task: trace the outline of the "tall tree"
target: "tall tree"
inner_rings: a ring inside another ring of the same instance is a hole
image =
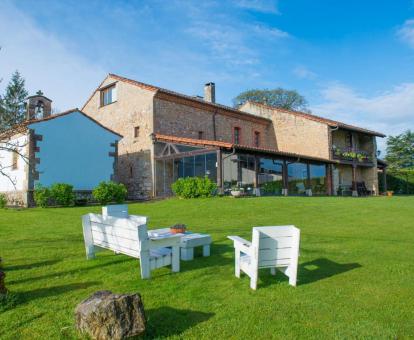
[[[387,140],[387,145],[386,152],[387,150],[386,160],[388,163],[391,171],[396,171],[404,169],[414,169],[414,132],[408,130],[400,135],[394,136],[390,136]]]
[[[13,74],[11,79],[6,88],[5,94],[1,100],[0,123],[0,129],[7,129],[25,120],[25,115],[26,109],[25,104],[28,93],[25,88],[25,81],[18,71],[15,71]]]
[[[284,109],[309,112],[306,99],[295,90],[288,90],[281,88],[274,89],[254,89],[245,91],[241,93],[233,99],[233,103],[235,107],[242,106],[245,102],[250,101]]]
[[[414,185],[409,182],[413,183],[414,175],[414,132],[408,130],[400,135],[394,136],[390,136],[387,140],[387,151],[386,160],[388,163],[389,172],[396,178],[404,178],[405,184],[405,189],[403,189],[403,193],[410,194],[410,186]]]
[[[0,151],[15,153],[26,162],[28,161],[27,157],[22,150],[27,143],[24,139],[23,141],[12,139],[12,134],[10,131],[6,131],[16,124],[24,120],[25,118],[25,101],[28,94],[25,88],[25,81],[17,70],[13,75],[6,89],[5,95],[0,97]],[[10,171],[11,165],[1,157],[0,160],[0,177],[3,177],[7,179],[15,186],[16,182],[15,178],[11,176]]]

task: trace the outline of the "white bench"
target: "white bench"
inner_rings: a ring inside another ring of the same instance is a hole
[[[146,223],[147,219],[145,216],[130,216],[127,218],[123,217],[107,216],[96,214],[87,214],[82,217],[83,230],[87,260],[95,257],[95,247],[107,249],[136,258],[140,259],[141,275],[143,279],[150,278],[150,274],[151,270],[162,267],[171,265],[173,272],[179,272],[180,268],[180,236],[172,236],[167,238],[156,240],[150,240],[148,236]]]
[[[300,230],[294,226],[271,226],[267,227],[253,227],[252,243],[237,236],[227,236],[234,242],[235,254],[235,276],[240,278],[240,271],[245,272],[251,279],[250,285],[252,289],[257,289],[258,269],[263,268],[270,268],[272,276],[276,274],[276,268],[283,272],[289,279],[289,285],[296,286],[298,260],[299,252]]]

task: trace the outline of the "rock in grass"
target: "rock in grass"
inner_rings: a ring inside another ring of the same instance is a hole
[[[94,339],[104,340],[105,339],[122,339],[143,334],[146,328],[146,321],[143,304],[140,294],[114,294],[109,291],[98,291],[78,305],[75,310],[76,326],[79,331],[87,334]]]

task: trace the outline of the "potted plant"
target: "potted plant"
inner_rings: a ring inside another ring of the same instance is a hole
[[[175,234],[180,233],[185,233],[186,229],[186,225],[184,224],[175,224],[174,226],[170,227],[170,229],[171,233]]]

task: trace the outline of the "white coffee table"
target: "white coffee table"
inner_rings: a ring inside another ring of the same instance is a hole
[[[171,233],[169,228],[163,228],[161,229],[149,230],[148,233],[150,239],[159,239],[169,237],[172,235],[180,235],[181,237],[180,247],[181,251],[181,260],[186,261],[190,261],[194,259],[194,248],[199,246],[203,246],[203,256],[205,257],[210,256],[210,245],[212,241],[210,235],[206,234],[194,233],[190,232],[174,234]]]

